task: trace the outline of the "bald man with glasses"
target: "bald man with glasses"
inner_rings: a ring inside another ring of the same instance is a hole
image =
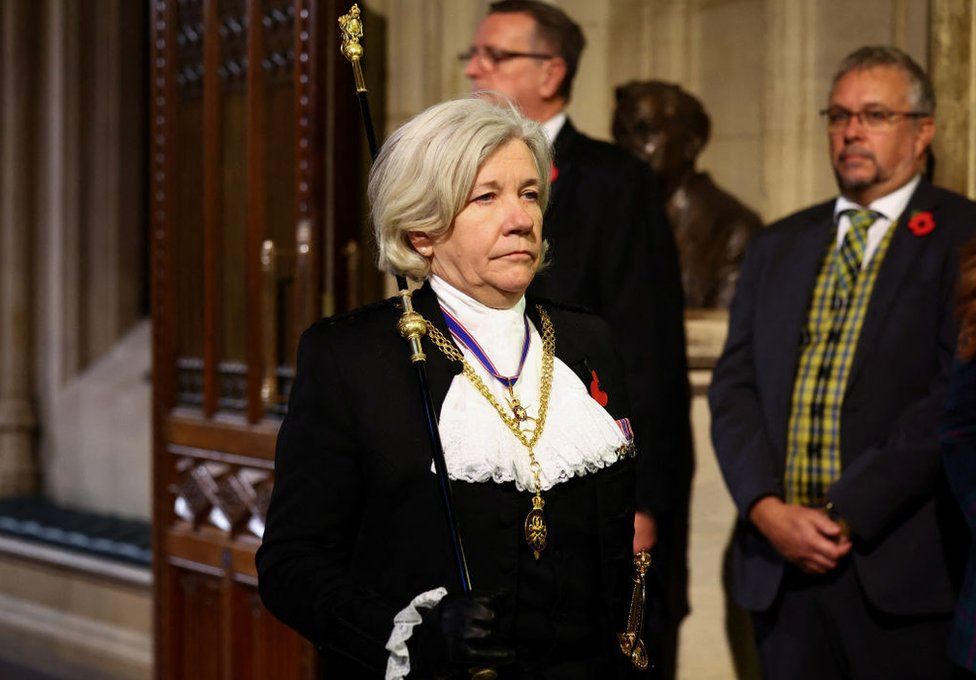
[[[604,317],[614,329],[629,369],[629,388],[634,406],[638,463],[634,549],[651,548],[661,596],[652,615],[652,629],[647,634],[661,679],[673,677],[678,624],[687,612],[687,576],[686,555],[690,486],[693,467],[683,315],[683,300],[677,252],[660,193],[648,166],[625,151],[579,133],[565,114],[585,41],[579,26],[557,7],[530,0],[508,0],[493,3],[476,30],[470,49],[459,56],[474,90],[497,90],[514,99],[526,116],[541,123],[555,150],[552,193],[542,229],[550,247],[551,267],[536,277],[530,289],[531,294],[586,307]],[[601,399],[600,376],[592,371],[591,396]],[[620,603],[622,625],[628,604]]]

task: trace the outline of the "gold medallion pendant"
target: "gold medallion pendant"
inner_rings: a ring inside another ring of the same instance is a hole
[[[543,511],[544,501],[542,497],[537,493],[532,500],[532,508],[526,517],[524,527],[524,531],[525,539],[528,545],[533,552],[534,558],[538,560],[542,551],[546,548],[548,531]]]
[[[521,404],[517,398],[512,398],[510,401],[510,406],[515,420],[521,423],[530,420],[526,409]]]
[[[537,420],[528,415],[528,410],[521,403],[520,399],[516,396],[512,385],[507,385],[506,387],[508,394],[506,400],[515,422],[518,426],[529,421]]]

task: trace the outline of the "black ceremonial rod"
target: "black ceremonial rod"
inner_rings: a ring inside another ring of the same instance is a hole
[[[426,357],[421,346],[421,337],[426,334],[426,325],[422,316],[413,310],[411,295],[404,276],[397,276],[398,295],[402,298],[403,314],[398,323],[398,331],[409,343],[411,350],[411,361],[414,365],[421,398],[424,407],[426,426],[431,446],[433,460],[438,480],[442,505],[446,516],[453,554],[460,584],[464,592],[471,592],[472,586],[457,522],[451,485],[447,470],[435,411],[430,392],[425,363]],[[360,61],[364,51],[359,41],[364,35],[358,5],[354,4],[348,13],[338,19],[342,35],[342,53],[350,62],[353,69],[358,99],[372,158],[377,158],[378,145],[371,117],[367,91]],[[483,672],[494,673],[489,669],[482,669]],[[474,676],[474,678],[493,676]]]

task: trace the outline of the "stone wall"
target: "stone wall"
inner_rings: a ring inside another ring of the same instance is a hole
[[[120,0],[98,0],[92,3],[10,0],[2,3],[3,95],[0,99],[0,316],[0,495],[19,495],[37,490],[56,501],[82,508],[143,518],[149,518],[149,340],[146,332],[132,336],[123,351],[130,360],[109,370],[104,367],[116,346],[148,311],[145,298],[146,238],[146,44],[145,6]],[[120,403],[134,407],[123,414],[112,406]]]

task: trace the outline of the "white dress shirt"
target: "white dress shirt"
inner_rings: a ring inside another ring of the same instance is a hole
[[[567,119],[567,115],[563,112],[561,112],[541,124],[543,130],[551,145],[554,144],[556,138],[561,130]]]

